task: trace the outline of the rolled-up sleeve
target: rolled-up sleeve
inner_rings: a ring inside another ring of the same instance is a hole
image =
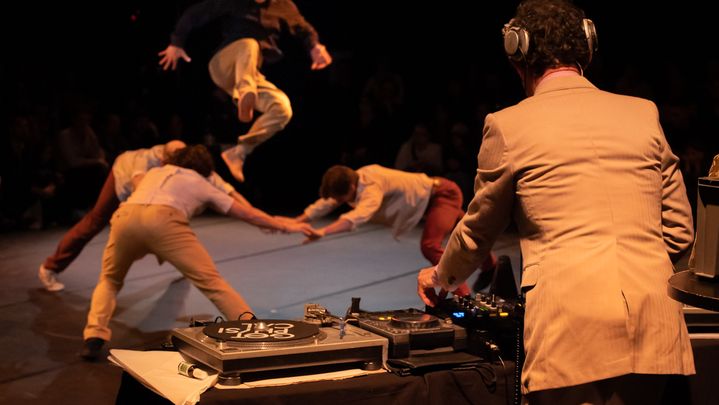
[[[204,190],[203,191],[206,196],[208,204],[216,211],[223,214],[227,214],[231,207],[234,201],[234,199],[224,192],[210,184],[209,182],[205,182],[203,185]]]
[[[214,187],[218,189],[223,191],[228,194],[232,193],[236,188],[222,179],[217,173],[213,171],[207,179]]]
[[[340,219],[345,219],[352,223],[353,229],[358,226],[369,221],[381,207],[384,196],[384,193],[381,187],[377,183],[372,183],[366,185],[360,193],[359,192],[357,205],[350,211],[340,216]]]
[[[337,201],[331,198],[321,198],[316,201],[308,206],[304,211],[304,215],[311,220],[317,219],[325,216],[336,209],[339,205]]]

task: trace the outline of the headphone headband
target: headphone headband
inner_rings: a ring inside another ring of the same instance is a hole
[[[524,28],[515,24],[515,20],[513,19],[503,26],[502,30],[504,41],[504,48],[505,52],[510,59],[516,61],[521,61],[525,59],[529,49],[530,41],[530,33]],[[589,19],[585,18],[582,22],[583,31],[584,31],[588,46],[589,58],[584,68],[591,62],[593,55],[598,49],[598,40],[594,23]]]

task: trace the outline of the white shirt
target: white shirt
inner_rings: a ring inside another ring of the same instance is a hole
[[[152,168],[161,166],[163,153],[164,145],[157,145],[151,148],[127,151],[119,155],[116,159],[112,168],[115,181],[115,192],[120,202],[127,200],[133,190],[132,178],[138,175],[143,174]],[[226,182],[218,175],[213,171],[211,175],[207,180],[216,187],[223,190],[228,194],[235,190],[233,186]]]
[[[187,169],[172,165],[164,166],[150,169],[136,189],[124,204],[142,204],[171,206],[185,213],[188,219],[202,211],[208,206],[221,213],[225,214],[229,211],[234,199],[214,186],[205,178],[193,170]]]
[[[355,201],[348,203],[353,209],[339,217],[351,221],[353,230],[359,225],[369,221],[386,224],[393,228],[393,234],[396,238],[405,233],[417,225],[424,214],[430,198],[433,184],[433,179],[422,173],[411,173],[387,168],[377,165],[368,165],[357,170],[359,177]],[[326,199],[321,198],[306,208],[304,214],[313,219],[326,215],[339,206],[338,202],[332,198]]]

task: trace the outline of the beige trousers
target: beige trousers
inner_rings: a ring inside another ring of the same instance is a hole
[[[264,75],[259,71],[260,47],[255,39],[245,38],[233,42],[218,51],[209,62],[209,73],[214,83],[222,89],[236,101],[242,93],[250,91],[257,94],[255,109],[262,113],[254,122],[248,133],[256,133],[260,131],[264,131],[263,135],[254,138],[251,148],[265,141],[284,128],[293,116],[290,101],[286,94],[266,79]]]
[[[116,306],[116,296],[121,289],[127,272],[133,263],[149,253],[155,254],[159,259],[169,262],[197,287],[206,296],[211,300],[227,319],[236,320],[243,312],[252,311],[243,298],[221,277],[208,253],[189,226],[186,216],[180,211],[169,206],[153,205],[125,204],[112,215],[109,239],[103,253],[102,268],[98,283],[93,293],[91,304],[83,334],[84,339],[95,337],[108,341],[112,338],[109,323]]]

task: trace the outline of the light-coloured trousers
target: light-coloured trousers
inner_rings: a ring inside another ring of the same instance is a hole
[[[206,296],[211,300],[227,319],[234,320],[247,311],[252,311],[246,302],[219,274],[212,259],[189,226],[189,222],[184,213],[172,207],[159,205],[124,204],[112,215],[109,239],[103,253],[102,268],[98,283],[93,293],[91,304],[83,334],[84,339],[96,337],[107,341],[111,339],[110,321],[116,306],[116,297],[123,285],[125,276],[133,263],[149,253],[155,254],[159,259],[170,263],[198,288]]]
[[[253,143],[253,147],[265,141],[284,128],[293,116],[290,101],[286,94],[266,79],[264,75],[259,71],[260,49],[259,43],[255,39],[245,38],[233,42],[223,48],[214,55],[208,65],[210,76],[215,84],[233,98],[236,103],[240,95],[245,92],[253,92],[257,94],[255,109],[262,113],[254,122],[250,129],[249,133],[265,130],[265,134],[259,137]]]

